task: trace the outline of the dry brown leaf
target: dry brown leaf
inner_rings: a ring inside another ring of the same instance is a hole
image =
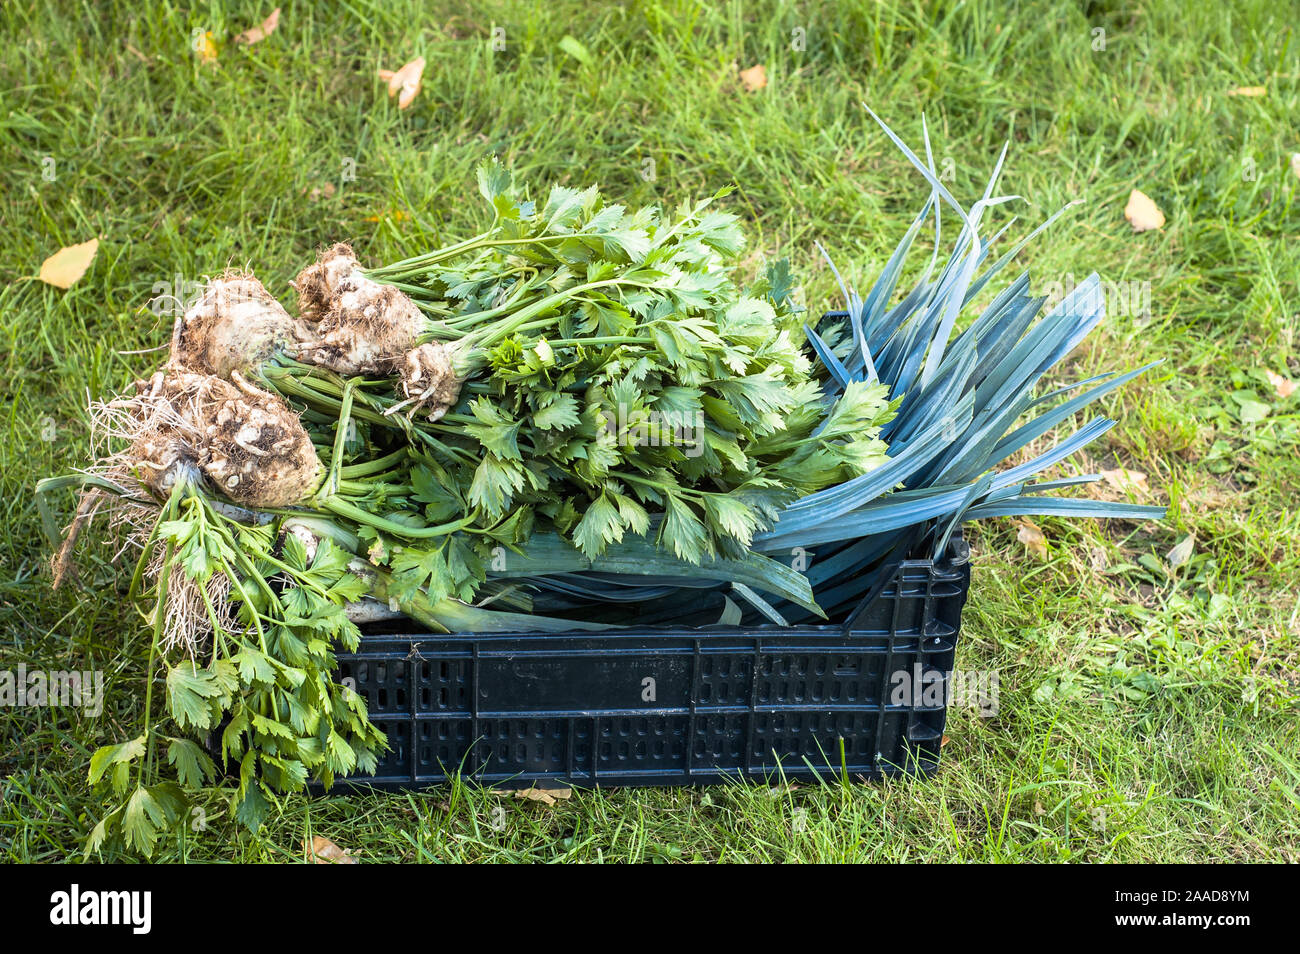
[[[1132,227],[1134,232],[1140,232],[1162,228],[1165,224],[1166,220],[1164,213],[1156,206],[1155,202],[1139,190],[1133,189],[1124,210],[1125,217]]]
[[[757,64],[747,69],[739,72],[739,77],[746,91],[753,92],[763,89],[768,83],[764,64]]]
[[[274,32],[278,25],[281,8],[277,7],[272,12],[262,23],[239,34],[235,38],[236,43],[251,45],[259,42]]]
[[[218,51],[212,31],[205,31],[196,41],[194,45],[196,54],[201,62],[206,65],[214,65],[218,57]]]
[[[417,57],[396,71],[381,69],[378,72],[379,77],[388,82],[388,96],[398,96],[398,107],[403,110],[409,107],[420,90],[422,76],[425,66],[424,57]]]
[[[1266,94],[1266,88],[1262,86],[1250,86],[1248,87],[1238,87],[1229,91],[1227,95],[1254,98],[1261,97]]]
[[[42,263],[39,274],[40,280],[55,287],[67,289],[85,274],[96,255],[98,246],[98,238],[94,238],[87,242],[63,248],[49,257]]]
[[[1146,496],[1149,492],[1146,473],[1120,468],[1110,470],[1102,470],[1101,474],[1106,483],[1119,492],[1139,497]]]
[[[1296,382],[1289,379],[1266,368],[1264,373],[1272,386],[1276,395],[1281,399],[1285,399],[1291,396],[1294,392],[1297,386]]]
[[[1017,536],[1018,541],[1025,545],[1027,550],[1032,554],[1043,559],[1047,556],[1047,544],[1045,536],[1040,528],[1030,520],[1024,519],[1015,521],[1016,526],[1018,527]]]
[[[342,849],[329,839],[321,836],[313,836],[310,846],[304,838],[304,850],[315,864],[357,864],[356,860],[352,858],[349,851]]]
[[[538,802],[547,806],[552,806],[559,800],[568,800],[571,796],[572,790],[566,787],[546,788],[539,788],[534,785],[526,789],[515,790],[512,794],[515,798]]]

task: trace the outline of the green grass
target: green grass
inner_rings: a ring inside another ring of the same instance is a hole
[[[0,709],[0,859],[46,861],[75,858],[99,808],[84,780],[93,748],[126,737],[141,702],[146,637],[108,543],[84,549],[78,585],[49,591],[48,544],[32,491],[35,481],[88,460],[85,404],[149,372],[171,323],[147,309],[158,285],[249,264],[278,296],[319,244],[350,239],[371,263],[470,233],[484,222],[470,174],[479,158],[496,152],[536,186],[597,181],[629,203],[681,200],[736,183],[727,205],[748,220],[757,253],[789,255],[803,275],[810,309],[834,304],[816,239],[863,283],[896,242],[926,190],[858,105],[866,100],[908,141],[919,144],[922,111],[955,195],[974,199],[1006,138],[1012,142],[1003,189],[1024,196],[1017,233],[1073,198],[1084,203],[1023,253],[1039,287],[1088,275],[1150,285],[1151,316],[1114,315],[1071,361],[1071,374],[1168,362],[1102,408],[1122,422],[1076,466],[1141,470],[1170,517],[1160,525],[1043,520],[1048,557],[1031,557],[1008,519],[972,528],[974,579],[958,666],[1001,673],[1000,713],[993,720],[956,710],[938,777],[877,784],[580,793],[552,808],[460,786],[398,797],[287,798],[259,835],[238,829],[212,800],[206,821],[160,845],[162,860],[295,860],[308,833],[322,833],[367,860],[1300,861],[1300,608],[1300,395],[1279,399],[1263,371],[1297,378],[1298,180],[1288,168],[1300,103],[1295,10],[1268,0],[1227,4],[1145,3],[860,3],[414,3],[356,0],[342,5],[286,2],[277,33],[252,49],[223,42],[270,11],[241,1],[185,12],[168,3],[4,4],[0,75],[0,669],[103,669],[109,692],[100,718],[60,708]],[[97,235],[103,240],[91,271],[67,293],[27,280],[53,250]],[[425,88],[410,111],[398,112],[373,72],[425,55]],[[1133,236],[1121,212],[1132,187],[1151,195],[1169,217],[1163,231]],[[222,41],[216,66],[199,66],[189,43],[196,28]],[[759,93],[740,92],[735,69],[763,62],[771,83]],[[1189,532],[1197,538],[1191,560],[1172,569],[1163,555]],[[588,63],[560,48],[567,33],[586,47]],[[1230,88],[1265,85],[1261,98],[1228,97]],[[505,51],[490,51],[495,27],[504,28]],[[355,181],[339,181],[346,160],[355,161]]]

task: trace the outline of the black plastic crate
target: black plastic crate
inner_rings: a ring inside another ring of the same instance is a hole
[[[882,568],[858,608],[840,625],[620,629],[613,632],[560,634],[376,634],[364,635],[357,652],[339,655],[339,676],[366,698],[371,720],[387,734],[390,750],[381,757],[376,775],[357,775],[341,782],[399,790],[441,783],[457,772],[485,784],[512,787],[551,781],[580,787],[702,784],[738,778],[806,777],[846,772],[853,778],[873,778],[901,772],[932,773],[938,764],[946,713],[945,707],[891,702],[895,674],[921,672],[948,685],[969,579],[968,548],[956,537],[942,560],[906,559]]]

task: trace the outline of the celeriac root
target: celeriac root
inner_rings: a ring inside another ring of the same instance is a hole
[[[205,442],[200,460],[201,471],[231,500],[239,504],[260,508],[288,506],[304,502],[320,486],[323,471],[310,437],[297,416],[279,397],[254,387],[236,372],[232,376],[238,391],[202,408]]]
[[[252,274],[232,271],[208,283],[200,299],[178,319],[174,328],[169,368],[209,374],[228,379],[235,372],[254,374],[278,352],[293,353],[299,340],[309,336],[299,321],[291,316]]]
[[[101,469],[126,478],[125,487],[137,482],[153,498],[165,501],[178,480],[207,481],[232,502],[254,508],[282,507],[304,502],[319,486],[324,471],[310,438],[295,412],[278,396],[253,386],[236,370],[229,382],[211,375],[174,370],[137,383],[137,394],[92,407],[91,418],[99,435],[126,441],[129,446],[103,458]]]
[[[145,547],[159,515],[156,501],[165,501],[179,481],[213,485],[222,495],[242,506],[265,508],[303,503],[320,485],[323,471],[311,440],[295,413],[279,397],[249,384],[237,370],[230,370],[232,380],[178,369],[136,383],[135,394],[91,405],[92,444],[100,458],[90,472],[122,488],[120,495],[95,487],[84,492],[64,543],[52,563],[56,586],[68,575],[78,535],[100,510],[108,510],[111,526],[127,528],[127,546]],[[212,630],[214,621],[229,632],[239,628],[228,597],[232,581],[219,571],[201,583],[185,573],[172,572],[168,582],[164,628],[164,649],[193,653]],[[149,578],[159,580],[166,551],[158,546],[145,572]]]
[[[397,368],[400,375],[400,387],[405,400],[394,406],[394,410],[406,406],[425,410],[431,420],[438,421],[458,400],[462,383],[453,370],[449,350],[439,342],[430,342],[415,347],[404,354]]]
[[[317,262],[303,270],[292,284],[297,292],[300,314],[305,322],[315,323],[314,338],[303,343],[298,352],[299,359],[346,375],[390,372],[405,354],[416,346],[425,322],[421,312],[410,298],[398,289],[375,282],[364,275],[350,247],[344,244],[336,244],[321,254]]]

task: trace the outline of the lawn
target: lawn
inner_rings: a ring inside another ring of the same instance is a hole
[[[909,143],[920,145],[923,114],[948,188],[967,202],[977,198],[1005,140],[1011,142],[1002,188],[1017,195],[1015,237],[1073,199],[1081,203],[1022,253],[1040,294],[1068,287],[1095,270],[1112,283],[1112,315],[1068,363],[1071,378],[1166,360],[1100,408],[1121,423],[1069,469],[1111,472],[1097,494],[1169,505],[1162,523],[994,520],[967,528],[975,568],[957,665],[1000,674],[996,717],[961,706],[950,715],[942,770],[930,780],[580,792],[554,804],[502,797],[465,784],[398,796],[287,798],[256,835],[227,819],[218,799],[157,849],[159,860],[301,860],[304,837],[324,834],[365,861],[1300,861],[1300,395],[1286,386],[1299,378],[1300,172],[1300,48],[1294,7],[1265,0],[1231,3],[969,3],[413,2],[285,3],[276,32],[252,47],[232,40],[271,11],[242,1],[183,9],[170,3],[4,3],[0,57],[0,668],[102,670],[107,682],[103,714],[53,707],[0,708],[0,858],[11,862],[76,860],[102,803],[87,791],[86,764],[97,745],[126,738],[144,690],[147,637],[111,545],[85,547],[76,583],[50,591],[50,534],[71,517],[70,495],[43,522],[33,484],[88,460],[86,400],[124,387],[153,368],[172,321],[153,301],[233,265],[253,267],[275,295],[322,244],[347,239],[372,263],[471,234],[485,220],[471,171],[495,153],[535,188],[596,182],[628,203],[677,202],[735,185],[724,205],[744,217],[760,254],[791,258],[810,311],[836,307],[835,283],[813,243],[820,240],[860,288],[873,278],[928,190],[861,107],[867,102]],[[98,235],[101,246],[89,272],[67,292],[32,279],[48,254]],[[421,55],[428,63],[415,103],[400,111],[375,75]],[[1163,229],[1134,234],[1122,210],[1138,187],[1168,216]],[[737,70],[765,66],[767,86],[747,91]]]

